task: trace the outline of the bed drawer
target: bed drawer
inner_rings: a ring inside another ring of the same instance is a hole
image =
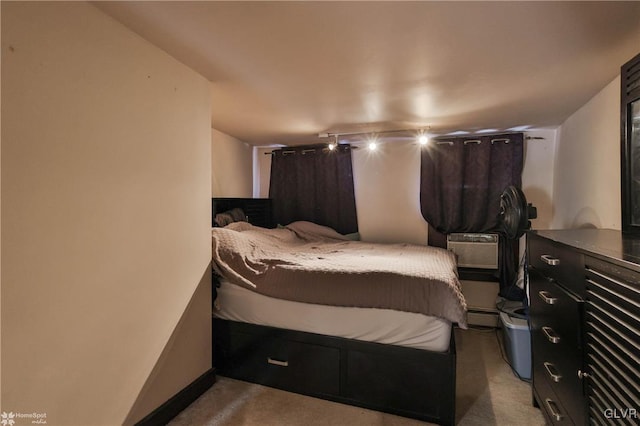
[[[446,374],[432,374],[427,381],[417,373],[425,369],[424,361],[419,352],[415,352],[415,356],[405,356],[402,363],[397,363],[397,358],[381,352],[376,354],[370,350],[363,352],[355,349],[347,352],[347,371],[345,387],[345,396],[358,400],[366,400],[371,401],[381,406],[390,405],[401,414],[414,416],[418,413],[427,414],[433,418],[441,418],[448,399],[455,395],[455,387],[447,378]],[[447,372],[453,369],[452,360],[447,354],[434,353],[430,367],[437,371]]]
[[[335,394],[339,392],[339,375],[340,353],[338,348],[326,347],[308,343],[285,339],[276,335],[259,335],[247,333],[233,332],[228,335],[228,345],[224,353],[214,353],[215,366],[220,369],[220,374],[237,379],[249,381],[269,386],[315,395]]]
[[[431,352],[418,349],[388,345],[224,320],[213,318],[213,364],[220,375],[279,388],[290,391],[343,403],[414,418],[446,426],[455,425],[455,383],[456,361],[455,342],[452,332],[449,348],[446,352]]]

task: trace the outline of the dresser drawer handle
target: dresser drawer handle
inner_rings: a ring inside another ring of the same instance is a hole
[[[271,358],[272,357],[268,357],[267,360],[268,363],[274,365],[285,367],[288,367],[288,361],[283,361]]]
[[[552,418],[556,421],[561,421],[563,417],[563,416],[557,406],[556,402],[548,398],[546,400],[545,398],[545,403]]]
[[[542,327],[542,330],[545,335],[550,342],[555,344],[559,343],[560,339],[560,338],[551,327],[545,326],[546,327]]]
[[[543,364],[548,374],[553,381],[557,383],[561,380],[562,376],[556,372],[554,372],[556,368],[554,364],[548,362],[544,362]]]
[[[547,291],[542,291],[541,289],[538,294],[546,304],[553,305],[556,303],[558,299],[556,297],[552,297]]]
[[[540,257],[543,262],[551,266],[556,266],[560,264],[560,259],[553,257],[550,255],[541,255]]]

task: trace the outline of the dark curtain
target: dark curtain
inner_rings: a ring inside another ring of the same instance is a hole
[[[297,220],[304,220],[331,227],[343,234],[352,233],[358,230],[355,201],[351,154],[351,148],[347,145],[340,145],[333,150],[329,150],[324,145],[277,149],[272,152],[272,158],[269,196],[273,201],[273,212],[276,223],[285,225]]]
[[[420,200],[422,215],[430,225],[429,240],[441,245],[447,240],[441,235],[456,232],[499,232],[500,195],[507,186],[514,185],[520,188],[523,163],[523,133],[511,134],[489,135],[434,140],[430,146],[421,152],[421,185]],[[499,275],[502,294],[515,281],[518,265],[516,240],[506,240],[502,235],[500,239]],[[437,231],[432,237],[432,228]]]

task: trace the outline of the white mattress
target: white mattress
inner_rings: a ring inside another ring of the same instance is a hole
[[[446,351],[449,346],[451,323],[446,320],[421,314],[404,312],[386,309],[341,307],[310,304],[273,298],[259,294],[239,286],[223,281],[220,286],[213,313],[215,317],[228,320],[269,326],[280,328],[380,343],[409,347],[432,351]]]

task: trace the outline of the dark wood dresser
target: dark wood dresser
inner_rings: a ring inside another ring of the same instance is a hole
[[[530,323],[532,343],[533,391],[534,403],[541,408],[549,424],[640,424],[640,238],[628,237],[615,230],[580,229],[576,230],[532,231],[527,235],[530,296]]]

